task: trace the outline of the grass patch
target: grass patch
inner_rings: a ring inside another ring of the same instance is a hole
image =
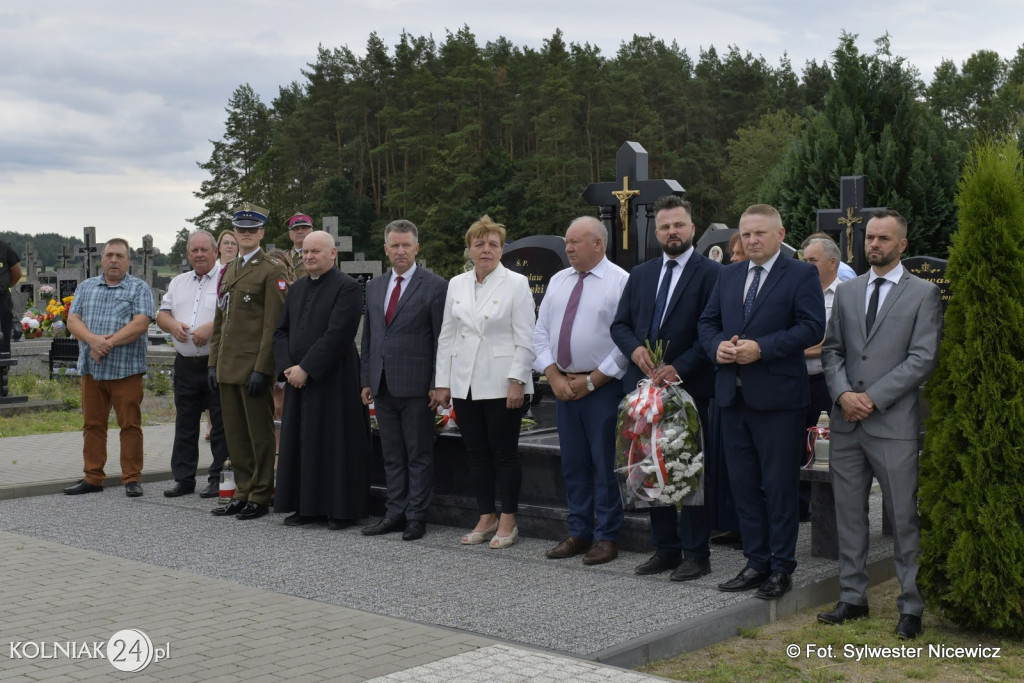
[[[816,622],[816,613],[831,608],[834,603],[817,607],[755,629],[747,629],[736,637],[713,646],[640,667],[640,671],[678,680],[715,682],[756,680],[760,682],[778,681],[849,682],[922,680],[935,681],[1024,681],[1024,643],[967,631],[926,610],[924,617],[924,634],[914,641],[899,641],[894,634],[898,614],[895,605],[900,586],[895,578],[869,589],[872,616],[839,626],[827,626]],[[999,658],[965,657],[946,651],[950,648],[975,648],[979,647],[1000,648]],[[919,652],[916,658],[865,654],[862,648],[859,662],[857,649],[865,646]],[[786,647],[795,644],[801,649],[797,657],[789,657]],[[929,650],[929,646],[941,649],[938,653]]]
[[[80,378],[74,376],[58,377],[50,379],[30,374],[9,376],[10,395],[25,395],[31,399],[60,401],[62,408],[55,410],[0,417],[0,437],[81,431],[82,425]],[[170,381],[166,376],[153,373],[154,381],[147,379],[142,405],[142,426],[173,422],[176,414],[172,394],[168,389]],[[112,410],[107,424],[114,429],[118,426]]]

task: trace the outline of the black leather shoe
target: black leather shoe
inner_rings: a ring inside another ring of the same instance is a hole
[[[63,493],[67,495],[76,495],[103,491],[103,486],[99,486],[88,483],[84,479],[73,485],[63,489]]]
[[[896,629],[896,635],[901,639],[906,640],[913,639],[923,632],[921,617],[909,614],[901,614]]]
[[[402,535],[402,539],[405,541],[411,541],[421,539],[425,533],[425,522],[418,520],[410,520],[406,523],[406,527]]]
[[[770,572],[760,572],[748,567],[742,570],[735,578],[731,580],[717,585],[718,590],[725,592],[740,592],[754,589],[762,585],[770,576]]]
[[[190,485],[182,482],[176,482],[173,488],[163,492],[163,495],[170,498],[177,497],[193,493],[195,489],[195,485],[194,483]]]
[[[125,488],[126,496],[131,497],[139,497],[143,495],[143,490],[139,482],[130,482],[125,484]]]
[[[297,512],[290,515],[283,520],[283,524],[287,526],[302,526],[314,523],[323,519],[319,516],[304,516]]]
[[[636,575],[653,575],[661,573],[668,570],[675,569],[681,563],[681,558],[677,557],[667,557],[659,553],[656,553],[647,560],[633,569]]]
[[[869,616],[869,607],[866,605],[856,605],[840,601],[836,605],[831,611],[817,614],[817,620],[822,623],[836,625],[844,624],[847,620],[862,618]]]
[[[220,494],[218,482],[210,482],[200,491],[199,496],[202,498],[214,498],[219,497]]]
[[[698,560],[684,559],[680,565],[673,571],[670,577],[671,581],[688,581],[693,580],[710,573],[711,569],[709,561],[706,560],[702,561]]]
[[[238,514],[246,505],[245,501],[234,499],[232,499],[228,504],[212,509],[211,514],[218,516],[229,516]]]
[[[375,524],[365,527],[361,531],[362,535],[370,536],[386,534],[404,529],[406,524],[405,520],[400,517],[384,517]]]
[[[352,520],[340,519],[341,518],[328,517],[326,526],[330,530],[341,530],[349,527],[354,523]]]
[[[791,580],[789,575],[783,572],[776,571],[771,573],[767,580],[759,587],[755,595],[758,598],[767,600],[780,598],[791,589]]]
[[[269,508],[265,505],[258,504],[253,502],[249,502],[237,513],[237,519],[244,520],[256,519],[269,513]]]

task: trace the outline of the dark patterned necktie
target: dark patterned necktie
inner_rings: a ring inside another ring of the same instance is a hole
[[[750,314],[757,295],[760,281],[761,273],[763,269],[761,265],[753,267],[754,275],[750,286],[748,290],[743,304],[744,314],[744,321],[748,318]]]
[[[654,312],[650,326],[648,339],[653,342],[659,338],[661,324],[667,305],[668,295],[672,280],[673,270],[678,264],[677,260],[671,259],[666,262],[664,267],[665,271],[663,278],[656,296]]]

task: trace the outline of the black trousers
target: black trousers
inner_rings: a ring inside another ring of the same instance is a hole
[[[10,352],[11,346],[11,332],[13,324],[13,303],[11,294],[5,290],[0,293],[0,336],[0,352]]]
[[[211,434],[211,446],[213,461],[209,471],[209,482],[217,482],[228,454],[221,414],[219,392],[209,390],[207,378],[208,356],[188,357],[176,353],[173,382],[175,406],[177,414],[171,462],[173,478],[178,482],[194,485],[199,457],[199,443],[202,413],[209,408],[212,425]]]
[[[473,488],[477,498],[479,515],[496,513],[495,498],[495,483],[500,496],[502,513],[513,514],[517,512],[522,476],[522,465],[518,450],[518,442],[522,416],[522,408],[506,409],[506,399],[473,400],[470,396],[465,399],[453,399],[457,424],[463,437]]]

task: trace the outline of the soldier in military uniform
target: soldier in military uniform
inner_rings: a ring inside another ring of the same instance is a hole
[[[234,261],[226,265],[219,289],[219,298],[210,345],[209,378],[212,386],[219,384],[222,408],[222,416],[230,458],[235,472],[236,492],[231,502],[210,512],[217,516],[237,515],[237,519],[254,519],[267,514],[273,493],[274,479],[275,440],[271,389],[274,375],[273,335],[280,317],[288,287],[283,263],[265,254],[260,247],[267,215],[266,209],[246,203],[234,212],[232,221],[240,252]]]
[[[307,214],[297,213],[288,220],[289,236],[294,247],[289,251],[296,280],[306,275],[306,271],[303,262],[302,248],[304,239],[312,230],[313,226],[311,218]]]

